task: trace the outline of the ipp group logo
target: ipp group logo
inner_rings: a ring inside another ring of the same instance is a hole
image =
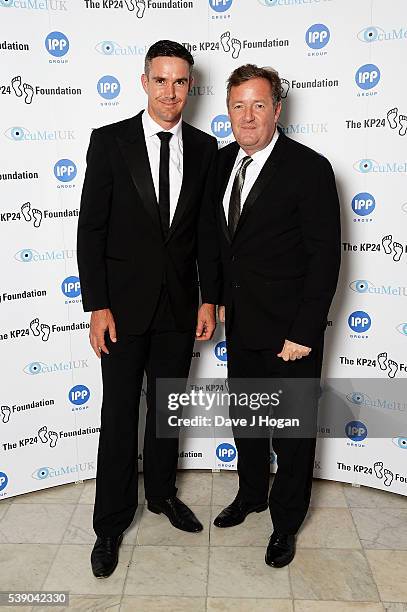
[[[76,406],[82,406],[89,401],[90,397],[90,392],[89,388],[85,385],[78,384],[71,388],[68,394],[69,401]]]
[[[231,463],[236,458],[237,452],[235,446],[229,443],[224,442],[218,445],[216,449],[216,455],[219,461],[226,463]]]
[[[64,302],[67,304],[82,301],[78,299],[81,295],[81,291],[80,280],[78,276],[69,276],[64,279],[61,284],[61,290],[64,296],[68,299]]]
[[[381,73],[379,67],[374,64],[364,64],[358,68],[355,74],[355,79],[356,85],[363,91],[359,93],[358,92],[358,96],[376,95],[377,91],[371,91],[377,86],[379,82],[381,77]]]
[[[355,222],[371,222],[372,220],[371,216],[376,207],[376,201],[374,197],[371,193],[367,192],[358,192],[352,199],[351,204],[353,212],[358,216],[352,220]],[[366,217],[370,217],[367,220]]]
[[[326,51],[322,51],[330,41],[330,30],[326,25],[319,23],[311,25],[306,32],[305,37],[305,41],[309,48],[314,51],[308,53],[309,56],[316,56],[325,55],[328,53]]]
[[[359,310],[351,313],[348,318],[348,324],[350,328],[356,334],[351,334],[351,338],[356,338],[363,339],[367,338],[366,332],[371,328],[372,322],[371,318],[367,312]]]
[[[73,161],[69,159],[64,158],[59,160],[55,163],[53,171],[55,178],[63,185],[58,185],[58,188],[65,187],[74,187],[74,184],[66,185],[72,182],[75,178],[77,174],[77,169],[76,165]]]
[[[142,56],[144,57],[147,51],[147,45],[139,45],[135,44],[123,45],[111,40],[106,40],[100,42],[96,44],[95,49],[98,53],[108,56]]]
[[[61,59],[68,53],[70,45],[67,36],[63,33],[58,31],[54,31],[49,33],[45,39],[45,47],[47,51],[54,59],[50,59],[48,63],[67,63],[68,59]]]
[[[228,13],[233,4],[233,0],[208,0],[210,8],[211,8],[214,14],[211,15],[212,19],[225,19],[231,17]]]
[[[118,105],[118,100],[114,101],[119,95],[121,90],[121,86],[119,80],[115,76],[109,75],[103,75],[99,80],[97,84],[97,91],[101,98],[102,98],[106,101],[101,103],[102,106],[107,106]]]
[[[0,471],[0,492],[4,490],[7,487],[9,479],[8,478],[7,474],[4,472]]]
[[[227,361],[227,348],[226,341],[220,341],[215,345],[214,350],[215,357],[224,365]]]
[[[375,26],[371,25],[364,28],[358,32],[357,37],[361,42],[368,43],[372,43],[395,40],[405,40],[407,37],[407,29],[403,27],[395,28],[391,30],[385,30],[379,26]]]
[[[231,122],[228,116],[224,114],[216,115],[212,120],[211,125],[211,130],[213,134],[218,140],[222,141],[230,136],[232,132]]]
[[[365,446],[360,444],[362,441],[366,439],[368,435],[368,431],[366,426],[363,422],[359,421],[351,421],[346,424],[345,428],[345,432],[348,439],[355,443],[359,444],[355,444],[348,443],[348,445],[355,446]]]

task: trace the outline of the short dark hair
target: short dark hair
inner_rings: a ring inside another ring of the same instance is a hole
[[[232,72],[227,81],[227,103],[229,103],[230,92],[232,87],[237,86],[252,79],[259,78],[265,78],[269,83],[272,91],[273,105],[276,106],[281,101],[282,87],[281,80],[277,71],[270,67],[259,67],[254,64],[246,64],[237,68]]]
[[[177,57],[186,61],[189,65],[189,69],[191,73],[194,64],[194,60],[191,54],[186,47],[177,42],[169,40],[160,40],[151,45],[146,54],[144,68],[145,74],[148,74],[152,59],[163,56],[170,57]]]

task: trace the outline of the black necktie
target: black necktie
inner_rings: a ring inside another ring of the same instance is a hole
[[[167,237],[170,225],[170,191],[169,168],[170,151],[169,147],[169,143],[173,135],[171,132],[159,132],[157,135],[161,142],[160,149],[159,180],[159,207],[162,231],[165,239]]]
[[[228,219],[228,227],[231,240],[232,239],[236,230],[241,212],[241,195],[245,179],[247,166],[254,160],[249,156],[243,157],[240,168],[237,172],[234,180],[229,204]]]

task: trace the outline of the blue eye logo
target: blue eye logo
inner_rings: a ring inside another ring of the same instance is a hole
[[[379,83],[381,75],[380,70],[376,65],[372,64],[365,64],[358,68],[355,75],[355,81],[358,87],[364,90],[369,90],[375,87]]]
[[[1,471],[0,472],[0,491],[1,491],[6,488],[7,485],[9,480],[7,474]]]
[[[214,349],[215,355],[219,361],[226,362],[227,360],[227,350],[226,341],[220,341],[222,342],[217,343]]]
[[[354,169],[361,173],[367,173],[371,172],[374,168],[375,164],[377,166],[378,164],[374,160],[365,158],[357,161],[353,164]]]
[[[14,2],[14,0],[0,0],[0,7],[2,7],[9,8],[13,6]]]
[[[61,289],[64,295],[69,298],[73,298],[78,297],[81,293],[80,281],[79,277],[75,276],[72,276],[65,278],[61,285]]]
[[[235,446],[229,443],[220,443],[216,449],[216,455],[219,460],[223,462],[230,462],[234,460],[236,456],[237,452]]]
[[[367,192],[360,192],[353,197],[352,202],[352,208],[353,212],[359,216],[366,216],[371,214],[375,208],[376,204],[375,199],[373,195]],[[366,159],[362,161],[367,161]]]
[[[401,208],[405,214],[406,212],[407,214],[407,202],[406,202],[402,204]]]
[[[65,34],[61,32],[55,31],[48,34],[45,40],[45,48],[52,56],[56,57],[60,57],[65,56],[69,49],[69,41]]]
[[[407,336],[407,323],[400,323],[396,328],[397,331],[401,334],[405,336]]]
[[[41,373],[43,373],[43,368],[46,367],[46,364],[41,362],[32,362],[30,363],[24,367],[23,371],[27,374],[32,375],[37,375]]]
[[[49,476],[50,472],[50,468],[48,467],[42,467],[32,472],[32,477],[38,480],[43,480],[47,478]]]
[[[357,35],[358,39],[364,42],[371,43],[382,39],[385,33],[383,29],[379,27],[375,26],[370,26],[361,30]]]
[[[23,140],[28,136],[29,132],[26,128],[16,126],[8,129],[4,132],[5,136],[11,140],[17,141],[21,141]]]
[[[77,385],[70,389],[68,396],[70,402],[75,405],[82,405],[88,401],[90,397],[90,391],[88,387],[84,385]]]
[[[72,160],[66,159],[60,159],[54,166],[54,175],[58,181],[66,183],[71,181],[75,178],[77,173],[77,169],[75,164]]]
[[[101,41],[103,42],[99,42],[95,47],[95,50],[99,53],[106,55],[113,55],[115,52],[119,47],[119,45],[113,41]]]
[[[369,314],[364,311],[355,311],[349,315],[348,320],[348,325],[354,332],[359,333],[365,332],[369,330],[372,322]]]
[[[330,39],[330,32],[328,28],[323,24],[315,24],[310,26],[306,33],[305,38],[306,44],[312,49],[320,49],[326,46]]]
[[[352,281],[349,285],[350,289],[356,292],[360,293],[364,293],[368,292],[371,287],[373,287],[372,283],[366,280],[355,280],[357,281]]]
[[[273,7],[277,5],[278,0],[257,0],[264,6],[269,7]]]
[[[36,259],[36,256],[39,256],[39,253],[37,251],[30,249],[23,249],[19,251],[14,255],[15,259],[20,262],[28,263]]]
[[[368,399],[369,399],[367,395],[363,393],[359,392],[352,392],[354,393],[347,394],[346,397],[348,401],[359,406],[367,403]]]
[[[209,4],[212,9],[217,12],[225,12],[230,9],[231,5],[232,7],[233,0],[209,0]]]
[[[407,437],[405,436],[398,436],[400,437],[396,437],[392,438],[392,442],[399,448],[405,450],[407,450]]]
[[[105,99],[110,100],[115,99],[120,93],[121,87],[119,82],[117,78],[113,76],[109,75],[105,75],[98,80],[97,86],[97,90],[100,96]]]
[[[345,427],[345,432],[348,438],[354,441],[362,441],[367,437],[368,433],[367,426],[366,428],[365,424],[359,421],[350,421]]]
[[[215,116],[211,123],[211,128],[212,132],[216,137],[221,138],[225,138],[229,136],[232,131],[230,119],[227,115],[222,114]]]

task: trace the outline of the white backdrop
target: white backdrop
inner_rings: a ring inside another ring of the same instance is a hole
[[[0,391],[0,498],[95,476],[101,392],[99,364],[87,343],[89,317],[82,309],[75,250],[77,216],[90,129],[134,115],[146,104],[140,82],[145,52],[153,41],[168,37],[189,46],[196,60],[196,77],[185,118],[198,127],[216,136],[221,147],[233,139],[226,115],[225,79],[236,66],[249,62],[275,67],[284,80],[284,107],[280,123],[286,133],[323,153],[334,165],[341,200],[343,227],[343,262],[340,283],[327,330],[325,370],[327,377],[394,380],[407,377],[407,327],[405,310],[407,246],[406,146],[407,118],[406,82],[401,70],[406,51],[407,17],[404,0],[167,0],[0,0],[0,96],[1,102],[0,227],[1,231],[0,338],[2,377]],[[318,442],[315,477],[365,484],[406,495],[407,424],[390,437],[372,438],[368,433],[375,406],[405,418],[406,401],[387,385],[385,395],[373,395],[365,379],[344,394],[343,438],[329,437],[331,412],[342,409],[328,404],[321,413],[320,428],[328,436]],[[236,451],[232,440],[187,440],[181,446],[180,467],[236,469]],[[225,379],[227,359],[222,327],[211,344],[196,346],[191,376]],[[358,415],[349,422],[349,409]]]

